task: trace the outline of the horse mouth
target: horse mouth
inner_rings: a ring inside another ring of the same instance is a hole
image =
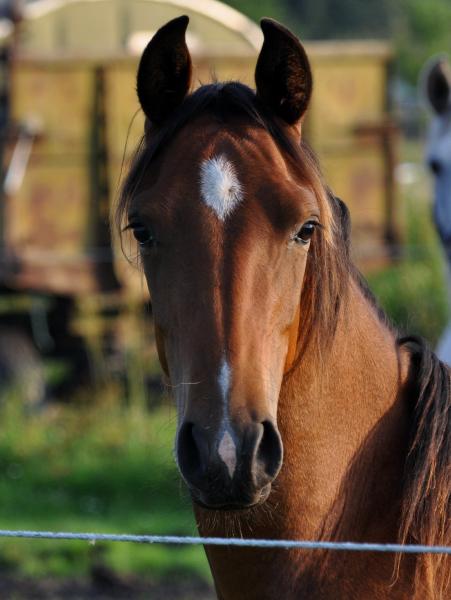
[[[191,498],[195,504],[204,509],[214,511],[235,511],[233,512],[251,510],[263,504],[267,499],[271,491],[271,484],[268,484],[260,490],[251,498],[244,500],[228,498],[222,500],[215,498],[207,498],[206,495],[192,488],[190,490]]]

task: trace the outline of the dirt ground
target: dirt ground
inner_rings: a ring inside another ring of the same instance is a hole
[[[119,578],[101,570],[93,574],[90,580],[68,579],[64,580],[46,579],[39,580],[31,579],[21,579],[9,576],[0,576],[0,600],[6,600],[133,600],[216,600],[216,596],[211,588],[204,582],[197,580],[155,582],[138,578]]]

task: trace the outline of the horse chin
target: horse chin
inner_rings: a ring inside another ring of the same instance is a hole
[[[237,499],[235,500],[227,499],[224,501],[219,501],[216,499],[207,499],[203,494],[196,490],[190,488],[190,493],[193,501],[196,505],[204,509],[211,511],[231,512],[248,511],[256,508],[265,503],[269,496],[271,491],[271,484],[268,484],[260,490],[250,499],[244,502]]]

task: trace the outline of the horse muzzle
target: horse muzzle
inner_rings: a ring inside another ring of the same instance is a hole
[[[246,509],[263,503],[269,495],[272,483],[279,473],[283,458],[283,447],[280,435],[274,423],[268,420],[258,423],[249,423],[240,428],[228,424],[219,431],[214,432],[210,429],[204,428],[192,422],[183,423],[179,431],[177,441],[177,458],[180,471],[190,490],[193,500],[204,508],[220,510]]]

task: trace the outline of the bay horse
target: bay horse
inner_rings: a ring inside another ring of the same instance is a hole
[[[446,256],[449,294],[451,301],[451,65],[445,56],[430,61],[423,75],[423,85],[425,94],[429,104],[433,111],[433,118],[430,125],[426,150],[426,161],[434,177],[434,221]],[[437,354],[442,360],[451,366],[451,321],[442,335],[437,348]]]
[[[142,54],[137,74],[137,94],[146,118],[143,138],[122,189],[115,222],[135,235],[151,296],[159,360],[174,392],[178,418],[175,451],[178,468],[191,494],[199,532],[204,536],[450,544],[450,372],[419,338],[403,338],[391,327],[350,259],[348,208],[326,188],[314,155],[302,138],[302,123],[312,92],[312,76],[306,52],[295,35],[271,19],[261,20],[264,40],[255,69],[256,92],[239,82],[207,84],[191,93],[191,58],[184,38],[189,18],[182,15],[159,29]],[[222,600],[323,599],[443,599],[451,597],[449,563],[443,555],[402,555],[205,546],[218,597]]]

